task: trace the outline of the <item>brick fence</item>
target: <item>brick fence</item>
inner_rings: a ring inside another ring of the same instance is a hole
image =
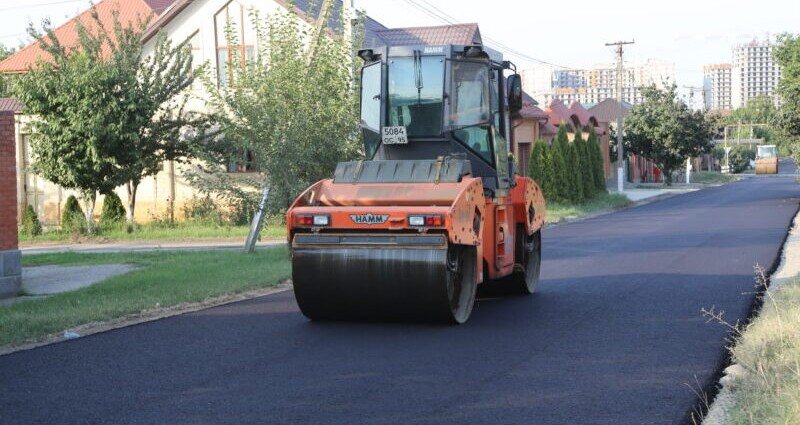
[[[0,111],[0,298],[17,295],[21,284],[21,255],[18,249],[16,169],[14,112]]]

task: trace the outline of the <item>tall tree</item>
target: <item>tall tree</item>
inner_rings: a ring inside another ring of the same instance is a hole
[[[780,109],[776,119],[776,123],[780,133],[781,139],[780,143],[793,155],[796,160],[800,162],[800,36],[788,33],[779,35],[777,43],[773,53],[781,69],[781,79],[778,85],[778,92],[782,101]]]
[[[269,211],[275,213],[285,210],[301,191],[314,182],[331,176],[337,162],[358,157],[358,85],[354,78],[360,74],[354,69],[353,47],[344,36],[319,35],[313,55],[309,54],[305,21],[291,11],[277,11],[265,20],[253,13],[250,20],[255,26],[257,53],[243,62],[236,51],[228,66],[229,74],[222,85],[208,73],[203,81],[211,96],[209,105],[215,113],[223,136],[217,139],[218,147],[217,154],[209,157],[211,163],[229,164],[238,160],[244,152],[251,160],[251,166],[261,172],[248,179],[233,179],[225,173],[223,167],[207,168],[192,176],[192,184],[230,202],[252,203],[266,180],[270,185]],[[228,44],[238,45],[233,24],[228,23]]]
[[[571,193],[570,197],[573,202],[583,202],[588,196],[584,193],[583,180],[584,182],[583,174],[585,170],[585,165],[581,153],[583,140],[580,128],[577,128],[572,142],[569,143],[568,154],[568,168],[570,175]]]
[[[710,150],[713,130],[705,114],[691,111],[684,101],[677,98],[677,86],[673,85],[662,91],[654,86],[641,88],[644,102],[632,108],[625,120],[625,141],[628,151],[650,159],[663,171],[667,185],[671,185],[671,174],[688,159]]]
[[[571,201],[571,194],[570,172],[568,166],[569,144],[566,126],[561,124],[551,148],[552,172],[554,183],[553,197],[555,201]]]
[[[555,184],[555,180],[553,174],[552,149],[544,140],[539,140],[534,145],[529,163],[529,176],[538,183],[548,201],[554,200]]]
[[[590,156],[592,159],[592,174],[595,193],[602,193],[606,192],[605,178],[601,148],[594,128],[590,128],[587,144]]]
[[[138,184],[144,177],[156,174],[165,160],[184,160],[190,157],[192,142],[202,134],[202,123],[196,115],[185,112],[185,91],[193,82],[190,47],[185,45],[173,46],[163,33],[158,35],[153,54],[147,57],[143,56],[142,35],[148,24],[145,18],[129,24],[120,23],[118,12],[114,12],[113,28],[107,28],[93,8],[90,22],[76,22],[78,41],[76,48],[67,48],[60,43],[47,21],[40,32],[31,26],[29,31],[49,57],[39,61],[31,71],[19,77],[14,87],[15,94],[26,106],[28,112],[38,118],[32,122],[31,144],[34,170],[47,179],[66,188],[78,190],[86,204],[87,224],[92,228],[95,201],[98,193],[107,193],[126,183],[129,190],[128,221],[133,222]]]

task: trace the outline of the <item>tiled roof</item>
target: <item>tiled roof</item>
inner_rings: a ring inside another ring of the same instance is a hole
[[[460,24],[439,26],[417,27],[402,28],[381,30],[376,32],[379,41],[388,46],[417,45],[445,45],[449,44],[462,45],[482,44],[482,42],[478,24],[472,23]]]
[[[608,123],[616,121],[617,111],[618,105],[615,99],[608,98],[600,102],[596,105],[589,109],[589,113],[594,116],[599,123]],[[629,103],[623,101],[623,117],[626,116],[631,107]]]
[[[22,111],[24,109],[24,105],[15,98],[0,98],[0,112],[5,112],[9,111],[18,112]]]
[[[553,99],[549,106],[545,110],[549,118],[549,122],[556,126],[563,123],[572,125],[571,117],[573,113],[567,108],[561,100],[557,99]]]
[[[102,0],[95,5],[101,22],[105,23],[107,28],[111,28],[113,20],[113,12],[118,9],[120,22],[124,24],[129,23],[135,24],[138,18],[145,18],[154,13],[147,0]],[[0,63],[0,73],[17,73],[26,71],[40,59],[47,60],[47,55],[40,47],[38,42],[33,42],[7,58]],[[79,20],[89,28],[93,28],[92,8],[83,12],[76,18],[55,29],[54,32],[60,43],[66,47],[74,47],[78,42],[77,28],[76,20]],[[149,0],[149,3],[158,4],[165,3],[169,0]]]
[[[543,124],[541,127],[540,134],[544,136],[544,135],[553,136],[551,135],[556,135],[558,131],[557,127],[552,124],[548,122],[548,123]]]
[[[145,1],[154,13],[159,14],[159,15],[170,6],[178,0],[145,0]]]
[[[574,102],[570,105],[569,109],[571,113],[577,116],[581,126],[585,126],[589,125],[591,120],[591,116],[590,112],[585,109],[579,102]]]
[[[544,111],[539,108],[535,106],[526,106],[520,110],[519,115],[524,118],[535,119],[545,119],[549,117]]]
[[[523,89],[522,93],[523,101],[523,105],[526,106],[538,106],[539,103]]]

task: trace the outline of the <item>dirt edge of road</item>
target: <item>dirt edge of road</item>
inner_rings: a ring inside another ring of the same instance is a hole
[[[273,286],[234,294],[230,294],[212,298],[198,303],[185,303],[169,307],[153,309],[107,321],[87,323],[73,328],[67,329],[62,333],[52,334],[42,338],[16,345],[0,347],[0,356],[16,352],[28,350],[77,338],[153,321],[202,310],[236,302],[287,291],[292,289],[292,283],[290,279]],[[71,338],[65,337],[65,333],[69,333]]]
[[[798,209],[788,231],[781,248],[779,259],[771,269],[766,269],[770,280],[766,290],[767,293],[776,291],[784,284],[800,276],[800,262],[789,260],[800,257],[800,209]],[[729,415],[734,403],[734,396],[730,388],[727,384],[738,375],[742,373],[742,367],[728,359],[719,374],[719,378],[715,383],[716,394],[712,399],[702,423],[704,425],[724,425],[729,423]],[[753,311],[748,319],[748,323],[756,319],[760,310],[760,304],[758,300],[764,297],[758,297],[754,306]]]

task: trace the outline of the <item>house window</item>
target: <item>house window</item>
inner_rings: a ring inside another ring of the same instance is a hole
[[[218,84],[225,88],[233,77],[233,67],[244,67],[255,55],[255,31],[247,10],[237,1],[231,0],[214,15],[216,54]]]

